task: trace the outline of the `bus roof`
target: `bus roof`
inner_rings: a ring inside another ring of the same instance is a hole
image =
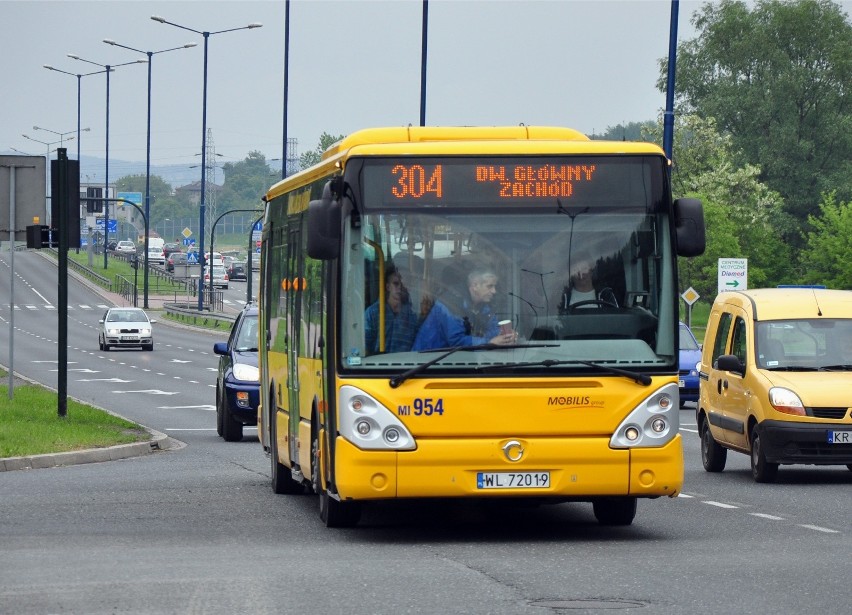
[[[324,153],[320,163],[283,180],[269,189],[267,201],[294,187],[308,183],[319,177],[329,173],[329,167],[338,166],[340,159],[355,156],[403,156],[466,155],[477,154],[488,155],[631,154],[665,155],[658,145],[643,142],[591,140],[581,132],[570,128],[520,125],[499,127],[395,127],[373,128],[357,131],[330,146]]]

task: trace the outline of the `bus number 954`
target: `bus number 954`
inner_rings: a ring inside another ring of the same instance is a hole
[[[401,416],[410,416],[408,415],[421,416],[442,415],[444,411],[442,398],[435,399],[431,398],[415,398],[411,405],[398,405],[397,414]]]

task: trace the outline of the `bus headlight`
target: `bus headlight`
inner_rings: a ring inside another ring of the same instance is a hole
[[[352,386],[341,386],[339,398],[340,418],[340,434],[359,448],[367,450],[413,450],[417,447],[414,439],[403,423],[387,408],[370,395]]]
[[[669,383],[650,395],[628,414],[616,430],[610,440],[610,446],[614,448],[657,447],[663,446],[673,439],[677,434],[679,429],[679,392],[677,383]]]

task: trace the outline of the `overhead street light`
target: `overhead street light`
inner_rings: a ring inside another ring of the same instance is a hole
[[[144,51],[118,43],[109,39],[103,39],[104,43],[126,49],[138,53],[143,53],[147,55],[148,59],[147,96],[147,129],[146,154],[145,214],[144,255],[143,304],[144,309],[149,309],[149,277],[148,262],[150,206],[150,174],[151,152],[151,102],[152,80],[152,63],[153,55],[198,46],[194,41],[181,46],[157,51]]]
[[[81,81],[82,77],[104,73],[107,71],[98,71],[81,74],[77,74],[62,70],[49,65],[43,65],[43,67],[49,70],[72,76],[77,78],[77,160],[80,161],[81,135],[81,91]],[[84,130],[88,131],[91,129],[87,128]]]
[[[263,24],[254,22],[244,26],[211,32],[198,30],[168,21],[161,16],[153,15],[152,20],[202,35],[204,39],[203,78],[202,112],[201,181],[200,206],[200,252],[201,276],[199,277],[198,310],[203,311],[203,275],[205,263],[204,236],[204,228],[206,209],[206,136],[207,86],[208,42],[211,35],[236,31],[240,30],[260,28]]]
[[[59,132],[46,128],[37,126],[33,126],[33,130],[37,130],[46,131],[59,136],[60,138],[60,147],[62,147],[63,141],[66,135],[70,135],[80,131],[80,129],[64,132]],[[86,127],[83,131],[88,131],[91,129]],[[68,139],[69,141],[73,139],[74,138]]]
[[[109,106],[110,74],[115,68],[132,64],[147,63],[147,59],[138,59],[134,61],[114,65],[102,64],[89,60],[83,58],[77,55],[68,53],[67,57],[80,61],[95,65],[103,68],[106,75],[106,132],[105,155],[105,189],[104,198],[109,200]],[[108,251],[107,247],[109,242],[109,211],[110,201],[106,200],[104,208],[104,231],[105,235],[104,250],[104,269],[108,268]]]

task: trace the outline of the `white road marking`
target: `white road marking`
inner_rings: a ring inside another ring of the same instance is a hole
[[[173,359],[169,362],[174,363],[190,363],[193,361],[189,360],[183,360],[177,359]]]
[[[99,381],[103,382],[124,383],[129,383],[134,381],[117,378],[109,378],[87,379],[78,379],[77,382],[94,382]]]
[[[784,518],[773,515],[762,513],[748,513],[751,515],[757,517],[775,521],[783,521]]]
[[[708,505],[715,506],[720,508],[729,509],[735,509],[740,508],[737,506],[723,503],[714,501],[704,501],[703,503]]]
[[[821,532],[826,533],[840,533],[839,531],[814,525],[806,524],[799,524],[799,526],[803,528]]]

